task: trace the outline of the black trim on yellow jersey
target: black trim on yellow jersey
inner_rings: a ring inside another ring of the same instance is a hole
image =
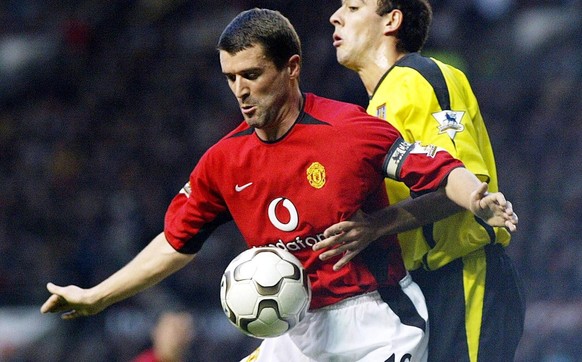
[[[428,265],[428,253],[425,253],[422,257],[422,265],[425,270],[430,271],[431,271],[430,267]]]
[[[434,223],[429,223],[431,224],[427,224],[422,227],[423,235],[425,238],[427,243],[431,249],[435,247],[436,245],[436,241],[434,238],[433,233],[434,227]]]
[[[372,99],[374,95],[383,82],[386,77],[394,67],[397,64],[394,64],[385,72],[378,82],[374,90],[370,96],[369,95],[369,99]]]
[[[408,67],[417,70],[430,84],[432,86],[442,111],[443,110],[451,110],[449,91],[443,74],[441,70],[435,62],[430,58],[421,56],[419,53],[410,53],[395,63],[395,66],[402,67]]]
[[[476,222],[482,226],[486,231],[488,234],[490,238],[490,244],[495,244],[496,242],[496,236],[495,231],[492,226],[491,226],[485,222],[485,221],[480,218],[476,216],[475,217]]]

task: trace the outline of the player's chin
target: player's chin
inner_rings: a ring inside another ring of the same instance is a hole
[[[249,116],[245,116],[244,119],[248,126],[252,128],[260,129],[264,127],[264,125],[257,117]]]
[[[344,51],[340,48],[336,48],[336,59],[339,64],[349,69],[354,69],[355,66],[352,61],[351,61],[348,53]]]

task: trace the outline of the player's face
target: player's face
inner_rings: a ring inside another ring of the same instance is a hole
[[[376,14],[376,1],[372,0],[343,0],[342,4],[330,18],[330,22],[335,28],[333,36],[333,44],[336,49],[336,54],[338,62],[347,68],[358,71],[361,66],[373,60],[381,47],[383,35],[384,18]]]
[[[265,56],[262,46],[256,46],[243,50],[233,55],[220,50],[220,61],[223,73],[226,77],[230,88],[237,99],[244,118],[248,125],[268,134],[279,134],[278,130],[290,108],[297,106],[290,104],[290,96],[292,89],[287,66],[280,70],[276,68],[275,64]]]

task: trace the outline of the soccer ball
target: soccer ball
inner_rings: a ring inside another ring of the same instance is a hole
[[[305,315],[311,300],[311,292],[309,279],[299,260],[288,251],[274,247],[260,247],[246,250],[233,259],[227,267],[221,279],[220,297],[223,310],[231,323],[247,335],[258,338],[276,337],[285,333],[295,326]]]

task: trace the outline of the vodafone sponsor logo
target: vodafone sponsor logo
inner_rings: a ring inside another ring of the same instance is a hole
[[[269,205],[268,210],[268,216],[270,221],[277,229],[288,232],[296,229],[298,225],[299,220],[299,216],[296,208],[292,202],[288,199],[279,197],[272,201]],[[280,205],[287,210],[290,216],[288,221],[284,222],[280,221],[277,215],[277,209],[279,205]]]
[[[298,236],[294,239],[290,241],[284,241],[280,239],[275,243],[269,244],[265,246],[272,246],[289,251],[298,251],[304,249],[311,249],[316,243],[325,239],[323,233],[319,234],[302,238]]]
[[[299,214],[296,207],[291,200],[281,197],[279,197],[270,202],[268,209],[268,216],[271,223],[278,229],[285,232],[291,232],[295,230],[299,223]],[[277,242],[267,245],[269,246],[273,246],[290,251],[297,251],[303,249],[311,248],[316,243],[325,239],[323,233],[306,237],[296,236],[293,240],[284,241],[280,238]],[[286,209],[286,215],[283,221],[279,211],[278,210],[281,208]]]

